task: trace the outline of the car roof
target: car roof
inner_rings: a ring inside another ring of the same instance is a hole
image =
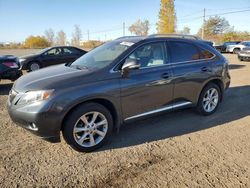
[[[116,41],[123,42],[123,41],[136,43],[142,41],[155,41],[163,39],[172,39],[184,41],[202,42],[209,43],[213,43],[210,41],[203,40],[196,36],[192,35],[173,34],[153,34],[155,35],[150,35],[146,37],[140,36],[127,36],[121,37],[115,40]]]

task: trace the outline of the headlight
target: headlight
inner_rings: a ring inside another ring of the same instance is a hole
[[[20,104],[24,104],[31,103],[39,101],[46,100],[50,97],[51,97],[51,96],[54,91],[55,90],[42,90],[40,91],[30,91],[23,94],[21,96],[17,103]]]
[[[27,60],[22,58],[20,59],[19,60],[20,64],[21,63]]]

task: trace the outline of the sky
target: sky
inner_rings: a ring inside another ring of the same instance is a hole
[[[69,42],[75,25],[79,25],[82,31],[82,40],[88,40],[87,32],[89,31],[89,39],[106,40],[114,39],[123,35],[123,22],[125,23],[126,31],[126,35],[131,35],[127,28],[138,19],[147,19],[150,23],[150,34],[156,33],[156,24],[158,20],[158,15],[160,7],[160,0],[0,0],[0,42],[22,42],[30,35],[44,35],[44,31],[50,28],[57,32],[61,29],[66,32]],[[211,15],[244,10],[250,10],[250,0],[175,0],[175,6],[177,18],[177,29],[181,30],[184,26],[188,26],[191,30],[191,34],[196,34],[202,24],[203,9],[206,8],[206,19]],[[238,13],[221,15],[226,18],[236,31],[250,31],[250,11]]]

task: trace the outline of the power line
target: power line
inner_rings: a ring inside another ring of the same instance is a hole
[[[221,13],[217,14],[211,14],[206,16],[214,16],[221,15],[232,14],[237,13],[250,11],[250,9],[245,9],[247,10],[234,11]]]
[[[246,9],[246,10],[233,11],[221,13],[213,14],[205,15],[208,17],[215,16],[224,15],[238,13],[250,11],[250,9]],[[187,19],[192,19],[192,21],[203,18],[203,16],[198,16],[200,17],[195,17],[189,18]],[[187,23],[191,21],[189,21],[183,21],[180,23]]]
[[[196,15],[201,12],[199,11],[195,13],[187,15],[185,16],[189,18],[186,18],[182,17],[177,19],[178,21],[177,25],[183,24],[185,23],[189,23],[203,18],[203,24],[205,20],[205,17],[217,16],[222,15],[233,14],[237,13],[246,12],[250,11],[250,9],[246,9],[244,10],[232,11],[220,13],[215,14],[211,14],[205,15],[205,13],[202,14],[204,15],[203,16],[199,16],[191,17],[189,16]],[[83,33],[83,35],[88,36],[88,41],[91,34],[98,34],[105,33],[105,36],[107,32],[119,31],[119,30],[121,31],[123,35],[125,35],[125,31],[130,27],[126,26],[130,24],[126,24],[125,26],[125,22],[120,25],[121,26],[116,26],[112,28],[104,30],[99,30],[91,32],[88,29],[86,33]],[[151,27],[156,24],[154,23],[150,24],[149,23],[149,27]],[[210,11],[213,9],[205,9]],[[223,10],[230,10],[228,9],[220,9]],[[183,20],[184,21],[179,22],[179,20]],[[188,19],[189,20],[184,20],[186,19]],[[202,11],[202,12],[204,12],[204,10]]]

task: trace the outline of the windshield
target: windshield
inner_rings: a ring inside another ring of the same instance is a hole
[[[43,49],[40,51],[36,52],[36,54],[41,54],[45,52],[51,48],[52,47],[48,47],[48,48]]]
[[[89,69],[101,69],[109,65],[120,55],[131,46],[135,43],[130,42],[112,41],[113,42],[108,42],[92,50],[81,57],[75,61],[69,66],[72,67],[80,69],[88,68]]]
[[[231,45],[235,45],[239,43],[240,42],[225,42],[224,45],[226,46]]]

